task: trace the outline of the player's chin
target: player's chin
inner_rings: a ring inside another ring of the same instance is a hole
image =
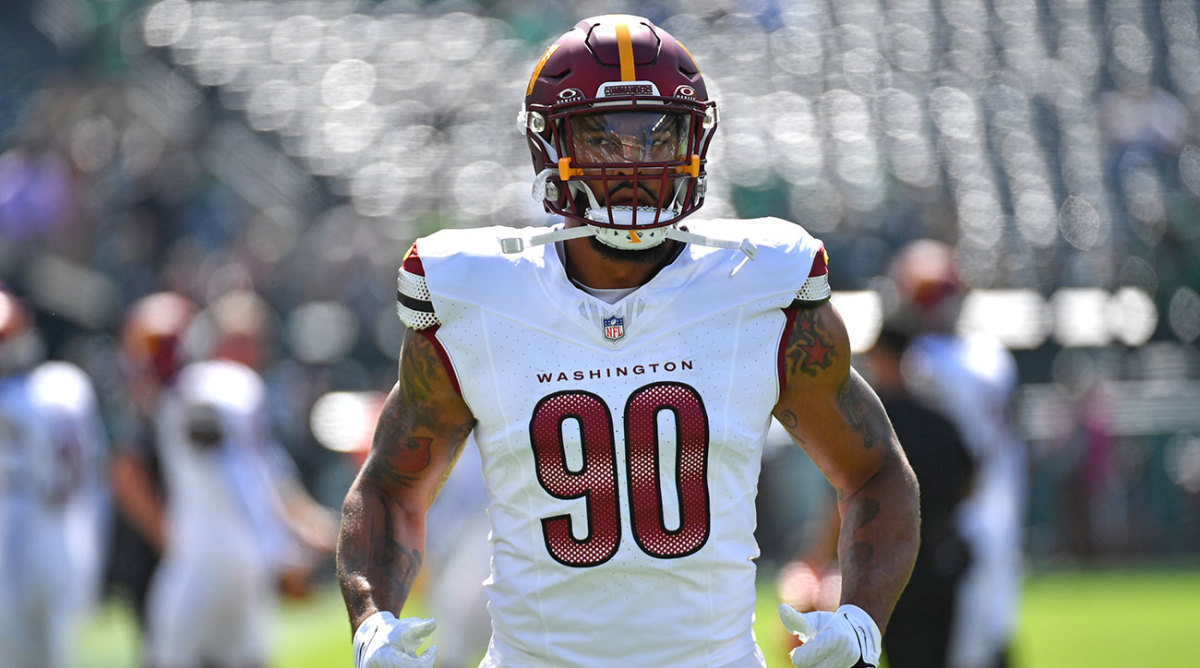
[[[589,240],[594,249],[605,258],[613,261],[637,264],[656,265],[662,263],[671,254],[673,245],[670,241],[666,241],[650,248],[639,250],[620,249],[608,245],[592,236]]]

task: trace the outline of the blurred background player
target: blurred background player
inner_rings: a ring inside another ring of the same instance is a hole
[[[976,466],[957,429],[946,417],[925,405],[911,394],[906,384],[903,361],[909,338],[908,333],[885,324],[879,339],[866,355],[867,373],[887,411],[920,485],[921,543],[912,575],[894,610],[883,644],[890,668],[944,668],[960,584],[970,562],[969,551],[955,523],[956,515],[975,481]]]
[[[165,291],[148,295],[134,302],[128,310],[120,336],[123,391],[116,414],[110,472],[114,499],[117,505],[108,575],[109,585],[129,603],[139,627],[144,633],[146,625],[146,599],[152,577],[165,543],[165,493],[157,450],[154,444],[154,418],[160,396],[183,364],[183,336],[197,309],[191,300],[176,292]]]
[[[1022,564],[1022,522],[1026,493],[1026,452],[1014,429],[1012,403],[1016,385],[1016,364],[1011,354],[992,338],[980,333],[962,333],[958,321],[968,291],[961,278],[953,248],[942,242],[921,238],[899,249],[887,272],[897,291],[893,324],[914,335],[904,364],[912,392],[951,420],[957,428],[978,470],[975,484],[957,512],[955,522],[970,549],[971,562],[960,587],[948,653],[948,665],[958,668],[995,668],[1008,665],[1008,653],[1017,620]]]
[[[320,554],[331,551],[335,524],[331,515],[308,497],[297,480],[285,452],[272,436],[265,413],[263,382],[251,364],[258,364],[268,313],[260,298],[249,292],[234,292],[219,298],[187,324],[188,332],[211,344],[210,359],[189,364],[168,376],[155,405],[154,442],[162,468],[166,494],[159,527],[148,533],[162,535],[162,560],[153,577],[147,601],[147,663],[158,668],[202,666],[243,667],[266,666],[270,648],[270,626],[280,585],[289,593],[303,594],[308,575]]]
[[[273,487],[281,504],[276,508],[287,532],[275,564],[281,593],[293,598],[307,598],[311,578],[321,559],[332,555],[336,543],[337,519],[334,513],[314,499],[304,485],[291,455],[275,435],[275,430],[263,405],[259,424],[263,431],[264,454]],[[260,294],[247,288],[229,291],[217,299],[200,315],[198,338],[210,341],[210,358],[243,365],[259,377],[271,354],[269,343],[274,340],[276,314]]]
[[[13,294],[0,290],[0,662],[7,668],[58,668],[71,665],[77,625],[97,601],[107,534],[108,501],[102,470],[106,436],[100,421],[93,383],[81,369],[67,362],[41,360],[41,345],[28,312]]]

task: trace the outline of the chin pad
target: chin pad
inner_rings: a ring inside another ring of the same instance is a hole
[[[636,207],[636,216],[639,221],[653,221],[658,214],[660,226],[628,229],[619,229],[598,225],[591,226],[595,231],[595,237],[607,246],[623,250],[643,250],[652,248],[661,244],[668,238],[667,231],[675,225],[660,225],[675,218],[675,212],[669,209],[660,211],[652,207]],[[612,206],[611,211],[612,224],[623,225],[633,225],[635,208],[630,206]],[[585,218],[600,223],[609,223],[609,210],[602,207],[592,207],[585,212]]]

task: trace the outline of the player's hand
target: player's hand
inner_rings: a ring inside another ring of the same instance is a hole
[[[435,630],[437,624],[435,619],[408,618],[398,619],[390,612],[382,611],[369,616],[355,632],[353,642],[355,668],[433,668],[437,650],[436,646],[432,646],[422,654],[418,655],[417,650],[425,638]]]
[[[786,604],[780,604],[779,615],[785,627],[804,643],[789,654],[795,668],[874,668],[878,666],[881,650],[881,634],[875,622],[866,612],[854,605],[842,605],[834,612],[821,611],[801,613]]]

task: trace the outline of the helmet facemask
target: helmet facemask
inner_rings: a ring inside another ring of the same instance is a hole
[[[585,219],[602,228],[597,235],[600,242],[623,248],[657,244],[651,238],[661,226],[675,220],[683,210],[682,202],[694,184],[687,170],[692,120],[689,114],[677,111],[602,111],[566,115],[561,122],[566,131],[563,140],[567,159],[565,178],[572,205]]]
[[[540,148],[546,168],[539,177],[534,189],[544,194],[546,209],[590,226],[600,242],[617,249],[634,250],[653,248],[667,239],[666,232],[703,203],[705,184],[702,158],[716,123],[715,105],[677,97],[669,98],[650,96],[609,99],[556,105],[549,108],[533,107],[521,115],[532,147]]]

